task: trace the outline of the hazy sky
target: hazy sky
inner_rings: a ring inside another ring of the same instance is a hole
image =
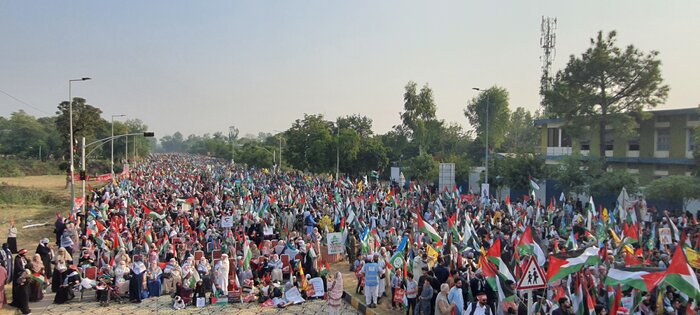
[[[68,99],[67,80],[89,75],[94,80],[73,84],[73,95],[82,97],[102,109],[107,120],[114,113],[142,119],[160,137],[180,130],[183,134],[225,132],[231,124],[240,128],[242,134],[283,130],[304,113],[322,113],[329,119],[358,112],[373,118],[375,131],[384,133],[400,121],[403,88],[409,79],[432,87],[440,118],[469,127],[462,112],[468,99],[475,95],[471,88],[499,85],[509,90],[512,109],[520,105],[534,111],[539,103],[538,89],[540,73],[540,24],[542,16],[558,17],[556,70],[563,67],[569,55],[582,53],[598,30],[617,30],[620,45],[633,44],[644,51],[660,50],[663,76],[672,89],[665,108],[694,107],[700,104],[700,57],[700,1],[419,1],[105,1],[0,1],[0,89],[32,105],[28,106],[0,93],[0,116],[22,109],[35,116],[53,115],[59,102]]]

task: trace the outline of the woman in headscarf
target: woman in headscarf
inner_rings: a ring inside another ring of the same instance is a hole
[[[161,283],[160,276],[162,275],[162,271],[156,259],[156,262],[151,262],[148,267],[147,274],[147,285],[149,293],[149,297],[155,297],[160,296],[161,288]]]
[[[163,271],[163,294],[172,294],[176,293],[177,283],[182,282],[182,271],[175,258],[171,258],[166,266]]]
[[[124,295],[128,292],[129,286],[129,282],[127,281],[130,276],[130,270],[125,260],[121,260],[118,265],[114,270],[115,280],[115,284],[117,287],[120,295]]]
[[[278,255],[273,253],[271,261],[269,263],[269,267],[272,271],[271,272],[271,280],[274,281],[276,280],[281,282],[283,277],[282,268],[283,268],[283,264]]]
[[[44,277],[44,269],[43,262],[39,254],[35,254],[31,261],[30,268],[31,271],[36,278],[32,277],[28,282],[29,294],[29,301],[34,302],[39,301],[43,299],[43,286],[45,282]],[[42,281],[36,280],[38,279],[42,279]]]
[[[73,286],[80,283],[80,278],[75,265],[71,265],[68,269],[61,274],[61,284],[55,296],[54,301],[55,304],[63,304],[73,299],[76,296],[73,292]]]
[[[228,294],[229,267],[228,255],[222,253],[221,259],[216,263],[214,275],[215,277],[215,284],[220,287],[224,295]]]
[[[342,306],[343,284],[342,274],[338,271],[333,278],[327,285],[328,289],[328,295],[329,315],[339,315],[341,306]]]
[[[211,271],[211,267],[208,261],[205,257],[202,257],[197,265],[197,271],[199,274],[201,280],[204,287],[205,292],[210,292],[212,289]]]
[[[57,292],[62,282],[61,274],[67,270],[69,265],[73,262],[72,258],[65,248],[61,247],[58,251],[52,262],[55,266],[52,276],[52,280],[51,284],[52,292]]]
[[[53,255],[53,251],[49,246],[49,238],[43,238],[39,243],[35,252],[40,255],[42,261],[44,266],[44,274],[47,278],[51,277],[52,273],[51,268],[51,260]]]
[[[141,257],[142,256],[138,255],[134,257],[134,262],[131,269],[131,277],[129,280],[129,298],[131,302],[136,303],[141,303],[143,289],[146,285],[146,281],[145,276],[146,269],[145,264],[141,261]]]

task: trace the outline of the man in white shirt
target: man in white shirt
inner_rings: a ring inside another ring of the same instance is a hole
[[[468,305],[466,309],[464,314],[469,315],[493,315],[495,314],[491,306],[487,304],[487,296],[485,292],[481,291],[476,293],[476,297],[478,302],[473,302]]]

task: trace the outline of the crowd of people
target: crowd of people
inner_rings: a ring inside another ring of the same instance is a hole
[[[698,296],[696,251],[700,243],[696,216],[686,212],[679,215],[648,208],[642,198],[624,205],[608,205],[611,210],[563,196],[546,204],[533,195],[506,200],[463,193],[458,188],[442,189],[416,183],[382,185],[374,180],[249,168],[206,157],[186,155],[151,155],[100,188],[90,187],[83,212],[78,208],[64,215],[57,213],[54,240],[40,239],[34,256],[16,246],[14,223],[0,254],[0,282],[13,283],[13,306],[29,314],[28,302],[42,299],[44,291],[56,292],[54,303],[67,303],[80,291],[95,290],[100,306],[122,298],[138,304],[146,298],[170,295],[175,309],[230,303],[256,303],[263,307],[282,307],[315,298],[326,298],[332,315],[341,309],[344,286],[341,272],[330,273],[327,234],[340,231],[351,270],[357,278],[355,292],[364,294],[367,308],[379,305],[408,314],[573,314],[578,313],[667,314],[693,314]],[[535,259],[546,274],[543,288],[527,291],[517,289],[530,259]],[[625,272],[643,280],[643,286],[615,276]],[[676,279],[678,265],[685,268],[683,282]]]

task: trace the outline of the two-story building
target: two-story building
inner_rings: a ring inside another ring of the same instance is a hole
[[[639,174],[641,184],[666,175],[691,175],[695,166],[694,153],[695,149],[694,132],[696,128],[700,123],[700,116],[697,108],[674,109],[649,111],[649,118],[642,121],[637,130],[630,135],[626,136],[621,133],[616,133],[612,126],[607,126],[604,135],[606,159],[611,169],[624,169],[631,173]],[[535,121],[535,125],[540,129],[540,152],[545,158],[548,164],[558,163],[563,157],[578,153],[583,157],[600,157],[600,128],[590,128],[583,137],[573,138],[568,135],[563,127],[566,122],[562,119],[542,119]]]

